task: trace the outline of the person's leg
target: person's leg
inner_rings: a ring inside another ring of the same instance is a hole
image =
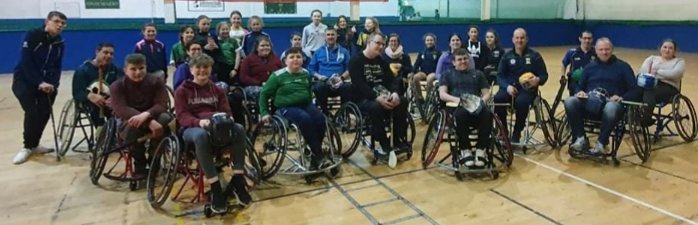
[[[323,113],[328,114],[329,114],[328,105],[327,107],[328,102],[328,98],[330,94],[330,88],[327,84],[326,82],[315,82],[313,85],[313,92],[315,93],[316,101],[316,102],[320,107],[321,108]]]
[[[620,103],[612,102],[607,102],[604,106],[601,117],[602,122],[600,132],[598,138],[598,142],[602,144],[605,147],[609,142],[609,138],[611,133],[618,122],[622,118],[624,110],[623,107]]]
[[[507,119],[507,113],[508,107],[513,107],[511,106],[495,106],[494,108],[495,112],[499,118],[502,123],[503,126],[508,132],[509,128],[507,125],[508,120]],[[494,103],[506,103],[511,104],[512,102],[512,97],[508,94],[506,90],[500,89],[495,95],[493,101],[494,99]]]
[[[341,98],[341,103],[342,105],[347,102],[351,101],[352,97],[351,92],[351,83],[344,82],[336,91],[339,95]]]
[[[468,120],[469,118],[467,110],[461,107],[459,107],[453,110],[453,114],[455,121],[455,125],[453,129],[455,128],[458,141],[458,145],[460,146],[460,150],[468,150],[472,147],[468,139],[469,135],[468,123],[469,124]]]
[[[216,212],[224,211],[227,206],[227,199],[223,194],[222,188],[214,162],[214,154],[212,145],[211,145],[209,136],[207,131],[202,128],[196,127],[184,129],[183,138],[184,143],[193,143],[197,160],[204,173],[207,182],[210,186],[212,207]]]
[[[144,143],[134,143],[137,139],[141,138],[148,132],[147,127],[143,129],[129,126],[125,121],[121,125],[121,135],[123,138],[123,144],[133,143],[129,148],[131,156],[133,159],[134,173],[134,177],[140,177],[144,178],[147,174],[146,168],[147,160],[145,155],[146,149]]]
[[[93,127],[99,127],[103,126],[105,122],[104,118],[107,114],[107,110],[105,109],[103,110],[99,107],[93,103],[88,101],[88,102],[81,103],[77,102],[74,104],[79,104],[78,106],[78,110],[84,110],[84,112],[88,114]]]
[[[402,148],[410,147],[407,142],[407,130],[408,128],[407,119],[408,114],[407,110],[408,100],[400,95],[400,104],[394,108],[393,108],[392,112],[392,116],[393,130],[392,129],[393,146],[401,149],[402,150],[407,150]]]
[[[515,99],[514,105],[516,113],[516,119],[514,128],[512,136],[513,141],[520,139],[522,131],[526,125],[526,120],[528,116],[529,110],[533,102],[537,95],[537,91],[533,90],[529,91],[524,90],[520,90],[518,94]]]
[[[380,106],[379,103],[373,100],[369,100],[364,102],[359,105],[361,111],[366,112],[370,118],[372,122],[371,127],[371,133],[373,139],[378,141],[381,146],[385,154],[390,150],[390,144],[385,131],[385,122],[387,111]]]
[[[38,140],[35,136],[37,132],[34,130],[36,126],[35,123],[39,113],[38,108],[36,104],[37,100],[36,98],[38,95],[34,92],[38,91],[30,89],[23,83],[15,80],[12,85],[13,92],[19,102],[21,107],[24,112],[23,125],[23,144],[25,149],[31,150],[38,145]]]
[[[493,126],[492,128],[493,120],[491,112],[487,108],[483,108],[476,118],[473,118],[474,123],[477,127],[478,131],[478,141],[475,148],[483,150],[489,147],[491,139],[490,136],[492,132]]]
[[[297,125],[303,137],[308,144],[313,155],[313,159],[312,159],[314,166],[320,160],[323,155],[321,147],[321,141],[317,139],[319,138],[318,132],[315,128],[314,122],[309,113],[304,110],[304,108],[296,107],[285,107],[278,110],[284,118],[288,119],[292,123]]]
[[[415,98],[417,100],[423,99],[422,94],[421,96],[422,90],[420,83],[421,81],[425,81],[427,79],[427,75],[423,72],[417,72],[412,78],[411,83],[414,90],[414,93],[416,93]]]
[[[575,96],[572,96],[567,98],[564,102],[564,106],[567,120],[571,130],[573,138],[585,137],[584,126],[584,114],[587,113],[583,111],[583,107],[584,102]]]

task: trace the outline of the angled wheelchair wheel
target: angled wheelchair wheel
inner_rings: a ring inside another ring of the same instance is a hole
[[[493,113],[493,124],[494,126],[492,130],[492,145],[494,146],[492,158],[493,158],[494,162],[498,162],[501,166],[510,167],[513,161],[513,149],[509,137],[508,133],[506,129],[497,115]]]
[[[251,111],[243,104],[243,117],[244,117],[243,121],[240,121],[241,125],[245,128],[246,134],[249,136],[247,137],[251,137],[252,133],[253,129],[254,131],[254,126],[257,124],[255,120],[254,122],[254,118]]]
[[[174,91],[171,87],[167,86],[166,85],[166,90],[168,98],[167,105],[166,104],[167,110],[167,111],[174,114],[175,108],[174,103],[175,105],[175,98]]]
[[[279,121],[277,117],[273,117],[272,121],[268,124],[259,123],[254,129],[252,137],[252,143],[260,158],[261,178],[265,180],[270,178],[276,174],[283,163],[284,157],[286,151],[287,145],[286,141],[288,133],[283,121]]]
[[[640,107],[630,106],[626,117],[629,131],[628,132],[631,138],[633,148],[636,153],[643,163],[649,159],[651,152],[651,146],[652,138],[649,132],[648,127],[641,125],[639,120],[637,119],[641,113]]]
[[[345,158],[349,158],[354,153],[358,147],[361,133],[362,122],[363,120],[361,112],[356,104],[349,102],[343,105],[335,114],[332,123],[338,134],[342,144],[343,144],[339,150],[340,154]]]
[[[172,135],[164,138],[159,144],[153,155],[150,163],[151,167],[148,174],[146,186],[147,192],[146,198],[152,207],[157,209],[161,207],[169,197],[171,191],[177,176],[177,170],[179,166],[180,158],[179,140],[176,136]]]
[[[58,139],[60,140],[60,145],[58,150],[57,148],[57,154],[61,157],[63,157],[71,147],[72,141],[80,114],[77,110],[77,107],[73,99],[69,99],[64,105],[61,111],[61,115],[59,117]]]
[[[696,137],[698,133],[698,124],[696,116],[696,111],[690,99],[684,95],[678,94],[672,99],[673,119],[676,126],[678,132],[684,141],[689,142],[693,141]]]
[[[410,146],[413,144],[416,137],[416,126],[414,120],[411,116],[407,116],[407,135],[406,137],[409,142]]]
[[[115,118],[110,118],[105,125],[102,132],[100,132],[95,144],[95,148],[92,152],[92,158],[90,166],[90,174],[91,181],[94,185],[98,185],[98,182],[102,175],[107,162],[108,156],[106,153],[108,151],[116,145],[117,122]]]
[[[547,143],[554,148],[558,146],[558,142],[555,137],[556,124],[551,112],[552,111],[550,106],[546,100],[538,96],[535,112],[536,122],[540,125]]]
[[[441,144],[443,141],[443,136],[446,129],[446,117],[445,113],[442,109],[434,115],[429,121],[428,126],[422,148],[421,163],[422,161],[422,168],[425,169],[433,162],[437,155]]]
[[[431,117],[435,115],[435,114],[438,110],[438,104],[439,104],[437,88],[432,88],[436,90],[433,90],[429,93],[428,94],[426,99],[424,103],[423,110],[421,110],[425,113],[421,116],[424,121],[431,121]]]
[[[248,188],[252,188],[252,187],[257,185],[261,182],[262,178],[263,171],[260,163],[260,158],[259,154],[255,150],[251,141],[246,137],[245,146],[245,176],[247,180],[252,182],[250,183],[248,182]]]
[[[570,140],[572,135],[571,130],[568,119],[567,119],[565,115],[563,115],[558,119],[558,122],[556,126],[555,135],[558,145],[558,147],[564,146],[564,145],[568,144]]]

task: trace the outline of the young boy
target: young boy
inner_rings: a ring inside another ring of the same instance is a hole
[[[125,77],[116,81],[110,86],[111,94],[111,106],[114,114],[121,122],[119,129],[123,138],[125,143],[130,143],[151,132],[151,138],[156,139],[162,135],[165,127],[172,120],[172,116],[166,113],[166,106],[168,99],[167,93],[164,81],[156,76],[146,74],[146,57],[141,54],[131,54],[126,57],[124,68]],[[134,160],[135,173],[132,178],[144,178],[147,174],[146,167],[147,161],[145,155],[145,147],[143,143],[137,143],[131,147],[131,153]],[[151,140],[151,143],[159,143],[155,140]],[[153,147],[158,144],[150,144]]]

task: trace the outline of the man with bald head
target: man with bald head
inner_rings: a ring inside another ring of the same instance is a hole
[[[528,39],[526,32],[523,28],[516,28],[513,34],[512,41],[515,47],[503,55],[498,68],[497,77],[498,83],[500,87],[498,92],[494,98],[494,102],[499,103],[511,103],[513,98],[514,107],[516,112],[516,120],[512,134],[511,141],[517,144],[520,140],[520,136],[525,124],[529,109],[538,93],[538,86],[544,84],[548,78],[548,74],[544,60],[540,53],[527,47]],[[503,123],[504,127],[509,127],[506,125],[507,107],[503,106],[497,106],[494,110]],[[519,82],[520,76],[526,73],[531,73],[535,76],[522,86]]]
[[[597,60],[589,64],[584,68],[583,77],[579,80],[575,90],[575,95],[568,98],[564,102],[566,114],[572,131],[572,136],[574,141],[570,146],[570,150],[579,152],[584,151],[589,148],[589,143],[585,135],[583,124],[585,118],[600,120],[602,122],[599,136],[595,147],[588,150],[593,154],[602,154],[606,153],[606,147],[608,144],[611,131],[622,117],[623,113],[623,109],[621,102],[624,96],[628,96],[633,89],[637,88],[633,70],[629,64],[613,55],[613,46],[610,40],[604,37],[597,40],[595,47],[597,56]],[[599,92],[605,92],[605,95],[608,99],[605,104],[596,97],[592,97]]]

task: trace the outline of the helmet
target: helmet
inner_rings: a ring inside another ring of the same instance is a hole
[[[531,81],[536,77],[533,73],[529,72],[526,72],[519,77],[519,82],[523,88],[527,89],[531,87],[530,82]]]
[[[110,92],[109,85],[105,83],[102,83],[101,86],[101,92],[99,91],[100,87],[100,83],[99,81],[95,81],[86,88],[88,92],[96,94],[102,94],[100,95],[110,96]]]
[[[481,111],[483,107],[484,103],[483,103],[481,98],[478,96],[471,94],[467,94],[467,93],[461,95],[461,107],[462,107],[472,115],[478,115]]]
[[[657,84],[657,80],[655,76],[651,74],[647,73],[640,73],[637,77],[637,84],[638,86],[643,88],[648,89],[654,88]]]
[[[231,144],[236,134],[234,130],[236,125],[233,119],[225,113],[215,113],[210,119],[210,123],[207,128],[212,144],[218,146],[226,146]]]
[[[572,81],[576,82],[582,79],[583,75],[583,69],[581,68],[577,68],[579,69],[574,70],[571,74]]]
[[[585,110],[593,115],[600,115],[607,101],[607,92],[605,89],[601,88],[596,88],[588,93],[588,98],[586,101],[585,106]]]
[[[229,88],[229,85],[227,83],[220,81],[218,82],[216,82],[215,85],[220,88],[225,92],[228,92]]]

